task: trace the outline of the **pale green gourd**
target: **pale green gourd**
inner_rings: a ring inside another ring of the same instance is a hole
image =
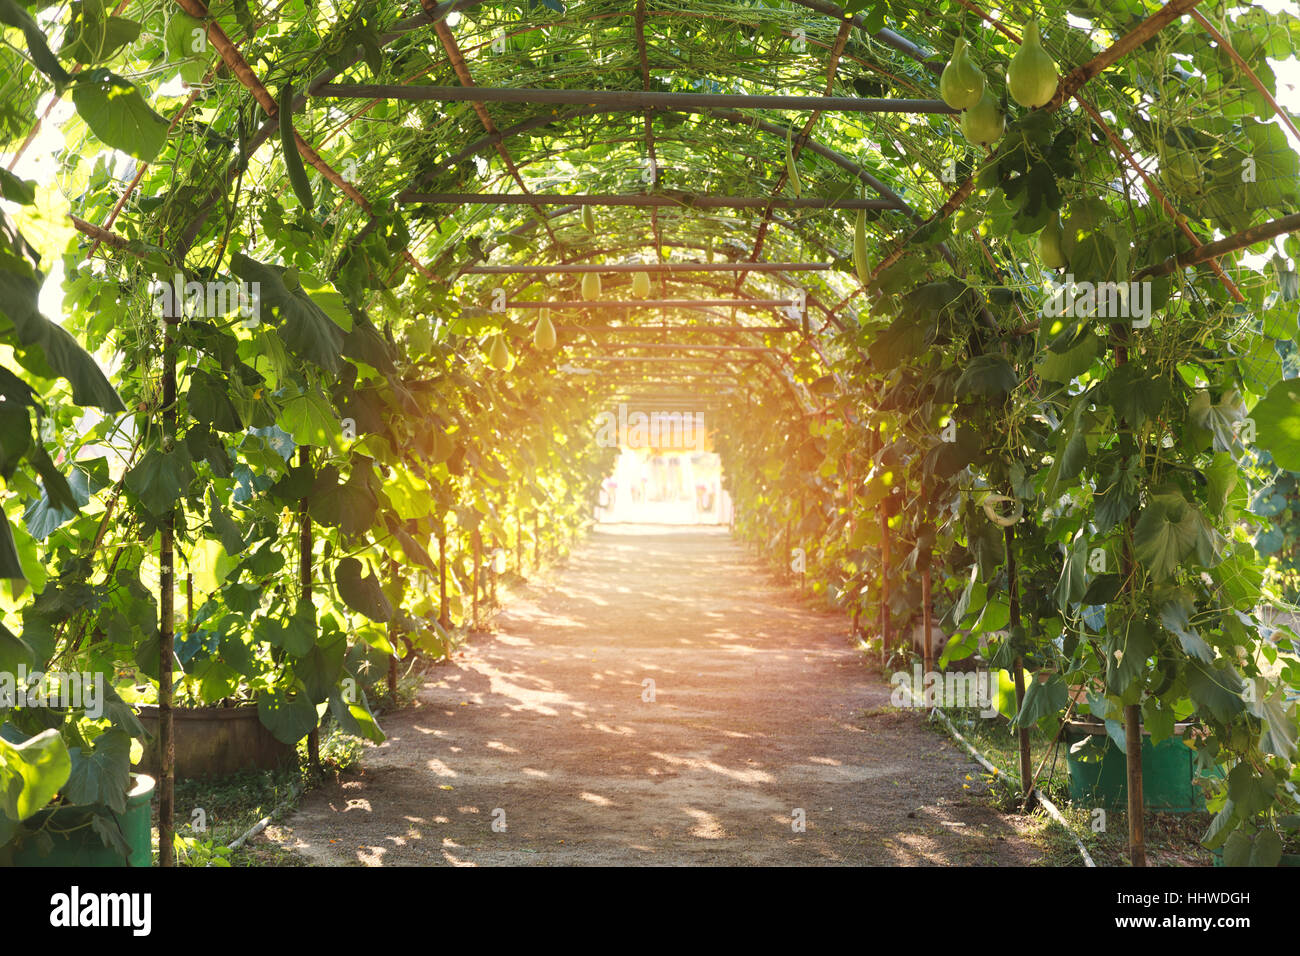
[[[1052,100],[1057,90],[1059,79],[1055,63],[1041,44],[1038,22],[1034,20],[1027,25],[1022,44],[1010,63],[1007,72],[1007,90],[1012,99],[1022,106],[1034,108],[1043,106]]]
[[[998,102],[986,85],[985,89],[978,103],[964,112],[961,119],[961,130],[966,139],[974,145],[981,146],[990,145],[1001,137],[1005,128],[1005,117]]]
[[[978,103],[984,91],[985,85],[985,76],[971,56],[966,41],[959,37],[955,44],[952,57],[946,65],[941,75],[939,86],[941,97],[948,106],[961,110],[969,109]]]

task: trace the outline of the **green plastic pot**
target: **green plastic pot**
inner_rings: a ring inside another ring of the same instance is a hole
[[[1144,806],[1149,809],[1170,812],[1191,812],[1205,810],[1203,793],[1194,783],[1195,754],[1178,735],[1188,724],[1176,725],[1175,735],[1153,746],[1144,729],[1142,748],[1143,788]],[[1101,761],[1082,761],[1071,752],[1067,756],[1071,802],[1075,805],[1091,808],[1122,809],[1127,806],[1127,762],[1125,753],[1108,737]],[[1069,721],[1063,737],[1070,745],[1089,736],[1107,736],[1103,725]]]
[[[106,845],[88,824],[90,813],[85,807],[65,806],[55,807],[42,811],[28,822],[28,826],[43,826],[53,841],[53,846],[44,854],[34,840],[28,840],[13,854],[13,865],[31,867],[148,867],[152,866],[151,803],[155,788],[155,778],[142,774],[132,774],[134,786],[127,796],[125,813],[117,818],[130,851],[127,856]]]

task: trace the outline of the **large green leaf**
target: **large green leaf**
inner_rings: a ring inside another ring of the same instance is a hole
[[[87,754],[77,747],[70,748],[71,771],[63,794],[74,804],[103,804],[118,814],[126,812],[126,794],[130,787],[130,738],[126,732],[118,729],[109,729],[96,739],[93,749]]]
[[[17,743],[0,736],[0,812],[11,819],[21,821],[45,807],[67,781],[71,772],[71,763],[68,750],[57,730],[50,729]]]
[[[293,669],[295,675],[300,679],[309,698],[315,703],[324,702],[335,689],[343,670],[343,662],[347,647],[347,638],[343,632],[336,631],[323,636],[321,640],[313,645],[309,652],[295,663]]]
[[[1268,393],[1251,411],[1249,417],[1255,423],[1257,444],[1269,452],[1280,467],[1294,471],[1300,471],[1300,379],[1286,379],[1273,386]]]
[[[1167,579],[1186,560],[1193,558],[1200,565],[1209,566],[1214,563],[1216,555],[1216,540],[1206,520],[1197,508],[1177,493],[1154,494],[1136,523],[1133,534],[1136,556],[1157,580]]]
[[[347,557],[339,562],[335,570],[335,584],[343,601],[351,608],[375,621],[386,622],[392,619],[394,613],[392,605],[384,594],[376,575],[362,577],[363,565],[359,560],[353,557]]]
[[[168,121],[151,109],[134,85],[121,77],[100,68],[81,74],[73,88],[72,99],[79,114],[97,137],[105,144],[139,159],[152,162],[164,148],[169,126]]]
[[[73,399],[78,405],[98,407],[110,412],[124,411],[124,405],[96,362],[67,331],[41,315],[37,304],[40,288],[37,273],[25,262],[0,245],[0,314],[11,322],[24,349],[20,359],[25,368],[43,377],[64,377],[72,384]]]
[[[66,81],[70,76],[50,49],[44,32],[28,12],[15,0],[0,0],[0,23],[22,30],[33,63],[52,80],[60,83]]]
[[[194,475],[187,448],[184,444],[179,444],[170,452],[164,452],[156,448],[151,448],[145,456],[125,477],[125,487],[142,502],[151,514],[160,518],[175,507],[183,489],[187,487]]]
[[[278,740],[289,745],[294,745],[317,727],[318,720],[316,708],[306,690],[299,681],[292,686],[275,690],[261,695],[258,701],[259,718]]]
[[[997,354],[983,354],[974,357],[966,366],[956,384],[956,394],[960,397],[972,396],[979,397],[989,397],[1003,395],[1013,390],[1017,383],[1016,373],[1006,358]]]
[[[337,691],[329,697],[330,710],[343,732],[370,740],[376,743],[382,743],[386,737],[375,720],[363,692],[358,691],[361,698],[359,703],[347,703]]]
[[[235,253],[231,258],[231,272],[246,281],[259,283],[261,306],[274,309],[281,323],[279,333],[287,349],[293,354],[311,361],[331,374],[337,374],[341,366],[340,359],[345,333],[292,277],[286,285],[287,268],[259,263],[241,253]]]

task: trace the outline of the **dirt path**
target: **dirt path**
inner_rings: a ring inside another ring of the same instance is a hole
[[[389,742],[367,751],[363,773],[315,791],[271,838],[322,864],[413,865],[574,864],[1025,864],[1040,854],[1022,835],[1031,824],[981,806],[978,766],[925,725],[923,715],[889,710],[889,687],[869,671],[847,637],[843,617],[803,610],[720,530],[627,528],[596,533],[551,587],[517,594],[498,618],[496,635],[478,637],[450,665],[434,669],[414,708],[383,721]],[[647,680],[654,680],[654,702],[645,701]],[[799,810],[807,830],[794,831]]]

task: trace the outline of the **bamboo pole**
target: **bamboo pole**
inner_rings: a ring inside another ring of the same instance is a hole
[[[175,834],[175,757],[173,683],[175,614],[174,609],[174,542],[176,505],[168,509],[161,526],[159,559],[160,565],[158,707],[159,721],[159,866],[172,868],[175,864],[174,838]],[[175,441],[177,388],[176,369],[176,346],[169,326],[180,318],[178,303],[172,316],[164,315],[162,445],[166,452]]]
[[[312,556],[313,546],[313,535],[311,519],[308,513],[308,499],[304,496],[299,503],[299,579],[301,599],[311,603],[313,588],[312,576],[313,564]],[[320,772],[319,739],[319,723],[310,732],[307,737],[309,766],[315,772]],[[298,446],[298,465],[305,469],[310,467],[309,451],[307,446]]]
[[[575,274],[595,273],[599,274],[632,273],[669,274],[703,272],[772,272],[827,271],[834,269],[834,263],[804,262],[761,262],[749,263],[727,262],[668,262],[664,263],[611,263],[597,264],[587,263],[560,265],[486,265],[465,267],[460,274],[497,275],[523,274],[528,275]],[[567,201],[574,197],[565,197]]]
[[[687,209],[743,209],[762,208],[828,210],[886,210],[897,208],[892,201],[880,199],[867,199],[848,196],[839,198],[817,197],[761,197],[696,194],[635,193],[630,194],[493,193],[429,192],[408,192],[403,197],[407,203],[438,205],[542,206],[549,205],[596,207],[671,207]]]
[[[444,513],[440,518],[437,538],[439,547],[439,622],[444,629],[451,626],[447,596],[447,568],[446,545],[446,518]]]
[[[955,114],[959,112],[939,100],[898,98],[883,98],[757,94],[720,94],[634,90],[549,89],[530,88],[458,87],[411,84],[322,83],[309,88],[308,96],[341,99],[385,99],[420,102],[522,103],[540,105],[573,105],[606,107],[616,110],[715,108],[772,109],[829,112],[932,114]]]
[[[1015,538],[1015,529],[1014,525],[1003,528],[1008,573],[1009,627],[1013,629],[1020,624],[1020,605],[1018,585],[1018,570],[1014,552]],[[1035,782],[1032,765],[1029,729],[1023,726],[1018,729],[1018,753],[1024,808],[1028,809],[1032,804]],[[1022,707],[1026,691],[1024,680],[1022,659],[1018,655],[1012,664],[1018,715]]]

